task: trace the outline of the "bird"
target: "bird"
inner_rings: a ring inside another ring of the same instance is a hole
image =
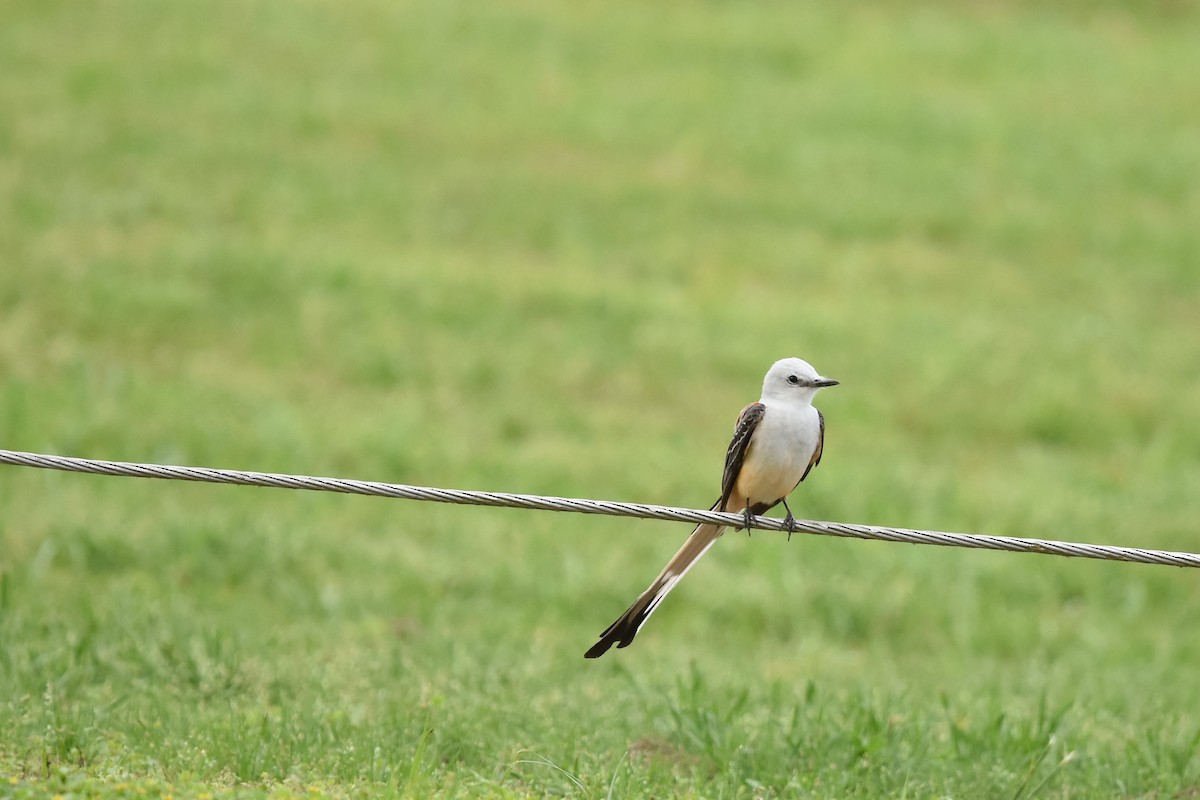
[[[785,526],[791,536],[796,522],[785,499],[822,459],[824,439],[824,416],[811,404],[819,389],[839,385],[839,381],[820,375],[809,363],[799,358],[791,357],[776,361],[765,374],[760,401],[746,405],[739,415],[726,454],[720,497],[710,509],[741,514],[748,534],[752,517],[783,503],[786,510]],[[660,603],[725,530],[725,526],[701,522],[646,590],[599,636],[599,640],[584,654],[590,660],[604,655],[614,644],[620,649],[628,646]]]

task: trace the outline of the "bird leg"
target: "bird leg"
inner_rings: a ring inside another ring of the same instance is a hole
[[[743,511],[744,525],[748,538],[751,536],[751,523],[753,515],[751,509],[749,501],[747,503]]]
[[[791,537],[797,530],[796,521],[786,501],[786,497],[782,501],[787,513],[784,522],[785,530],[787,531],[789,543]]]

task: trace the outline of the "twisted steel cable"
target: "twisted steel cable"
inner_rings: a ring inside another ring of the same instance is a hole
[[[495,492],[448,489],[325,477],[89,459],[5,450],[0,450],[0,464],[93,474],[356,494],[445,503],[569,512],[695,523],[707,522],[740,528],[745,524],[741,514],[634,503]],[[795,520],[795,532],[858,539],[1041,554],[1182,567],[1200,568],[1200,554],[1029,538],[955,533],[809,520]],[[751,528],[776,531],[787,531],[782,519],[754,515],[751,520]]]

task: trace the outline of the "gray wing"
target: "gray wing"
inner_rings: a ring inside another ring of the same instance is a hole
[[[732,439],[727,450],[725,465],[722,481],[722,495],[715,507],[718,510],[723,510],[732,493],[749,449],[753,433],[764,416],[766,408],[761,402],[746,405],[739,416]]]
[[[823,415],[818,409],[819,427],[819,435],[816,447],[808,465],[800,480],[802,482],[813,468],[819,464],[823,453],[823,449],[825,426]]]

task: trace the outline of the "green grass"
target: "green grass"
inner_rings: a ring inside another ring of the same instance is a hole
[[[1200,551],[1200,56],[1197,9],[1183,2],[1125,4],[515,3],[15,0],[0,25],[0,447],[46,452],[698,506],[712,502],[731,423],[774,358],[798,354],[844,383],[819,397],[829,427],[825,459],[792,503],[803,517]],[[628,648],[589,663],[581,655],[688,534],[683,525],[74,475],[0,467],[0,797],[636,797],[1173,798],[1200,792],[1200,585],[1191,571],[805,537],[726,536]]]

